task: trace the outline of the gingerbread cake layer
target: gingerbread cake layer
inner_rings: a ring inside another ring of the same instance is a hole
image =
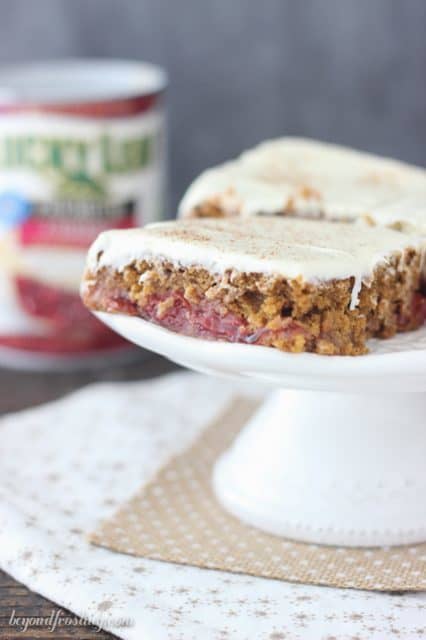
[[[90,250],[81,294],[86,305],[93,310],[135,315],[174,331],[190,336],[268,346],[291,352],[305,351],[331,355],[357,355],[367,352],[366,341],[373,336],[387,338],[399,331],[414,329],[423,324],[423,299],[419,293],[421,250],[417,240],[392,230],[353,226],[349,235],[344,225],[306,220],[250,218],[243,223],[235,219],[197,219],[149,225],[143,229],[103,232]]]
[[[393,160],[337,146],[306,139],[283,138],[266,142],[244,153],[237,159],[205,171],[191,185],[182,199],[179,209],[180,217],[202,217],[247,216],[259,214],[272,214],[319,218],[335,221],[364,220],[371,223],[426,235],[426,170]]]

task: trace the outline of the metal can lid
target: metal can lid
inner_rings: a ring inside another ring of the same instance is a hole
[[[60,60],[0,66],[0,105],[8,105],[43,104],[48,105],[77,104],[130,99],[158,94],[164,90],[167,84],[167,74],[162,68],[149,63],[116,59],[67,59]]]

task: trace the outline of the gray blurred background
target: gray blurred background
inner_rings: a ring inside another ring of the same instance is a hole
[[[134,58],[160,63],[169,71],[171,206],[173,210],[181,193],[198,172],[233,155],[265,138],[288,134],[311,136],[391,155],[424,165],[426,136],[426,4],[424,0],[178,0],[0,0],[0,62],[78,56],[105,56]]]

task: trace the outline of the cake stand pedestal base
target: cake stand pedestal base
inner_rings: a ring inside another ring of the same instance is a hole
[[[354,546],[373,546],[411,544],[426,541],[426,326],[417,331],[404,333],[386,341],[369,341],[370,353],[361,357],[334,357],[311,354],[289,354],[265,347],[196,339],[180,335],[138,318],[114,314],[96,313],[106,324],[131,341],[203,373],[246,379],[251,385],[266,384],[279,389],[286,388],[295,390],[275,392],[252,419],[215,466],[213,482],[217,497],[226,509],[247,523],[271,533],[312,543]]]
[[[277,391],[271,395],[215,465],[213,481],[215,492],[222,505],[231,513],[245,522],[270,533],[307,542],[348,546],[374,546],[416,543],[426,541],[426,393],[396,393],[354,394],[302,391]]]

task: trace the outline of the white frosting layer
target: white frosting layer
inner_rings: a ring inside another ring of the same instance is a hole
[[[153,224],[141,229],[107,231],[101,234],[90,249],[88,257],[88,268],[92,273],[105,266],[120,270],[135,260],[161,258],[183,266],[197,265],[219,274],[227,270],[281,275],[288,279],[300,278],[309,282],[317,282],[354,277],[352,308],[356,305],[362,281],[368,281],[377,265],[387,261],[392,254],[400,252],[409,246],[419,246],[419,240],[389,229],[379,229],[361,226],[293,219],[260,218],[256,217],[242,221],[237,219],[195,219]]]
[[[284,138],[266,142],[244,153],[237,159],[206,171],[193,182],[182,199],[179,209],[179,216],[187,216],[195,206],[210,200],[231,215],[249,215],[287,211],[314,216],[321,215],[331,219],[352,219],[368,216],[378,224],[388,225],[398,223],[407,224],[407,229],[426,234],[426,170],[396,161],[341,147],[309,140],[293,138]]]

